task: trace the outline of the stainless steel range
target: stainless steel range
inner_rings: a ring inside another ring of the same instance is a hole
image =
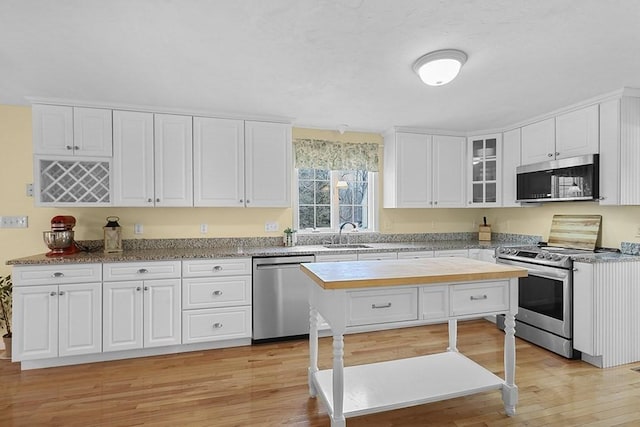
[[[518,266],[528,269],[528,277],[519,279],[519,306],[516,318],[516,336],[548,349],[567,358],[579,358],[581,353],[573,348],[573,287],[580,284],[574,284],[573,263],[573,256],[593,253],[599,236],[601,216],[597,215],[554,215],[549,237],[549,246],[503,247],[496,248],[496,259],[498,263]],[[499,317],[498,326],[504,329],[504,319]]]
[[[516,336],[548,349],[567,358],[578,358],[581,354],[573,348],[573,306],[572,301],[573,285],[573,266],[572,255],[589,251],[583,251],[559,248],[539,247],[519,247],[517,248],[501,247],[496,250],[497,263],[519,266],[528,269],[528,277],[519,279],[519,306],[516,318]],[[498,317],[498,326],[504,329],[504,318]]]

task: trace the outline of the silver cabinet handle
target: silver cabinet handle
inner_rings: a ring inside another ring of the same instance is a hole
[[[147,202],[148,200],[148,203],[151,203],[153,201],[152,198],[148,198]]]
[[[68,145],[67,145],[64,147],[68,150],[72,150],[73,148],[72,146]]]
[[[148,286],[144,286],[144,291],[148,291],[149,290]]]
[[[379,304],[381,305],[376,304],[372,304],[371,308],[374,309],[390,308],[393,305],[391,304],[393,303],[389,302],[385,304]]]
[[[247,198],[246,203],[249,204],[250,202],[249,198],[248,200]]]
[[[51,291],[50,294],[50,296],[55,296],[58,294],[54,291]]]
[[[548,153],[548,157],[553,157],[553,153]]]
[[[137,286],[139,287],[136,287],[136,291],[141,291],[141,287]]]
[[[59,291],[59,295],[62,296],[66,293],[63,291]]]
[[[558,152],[556,152],[555,155],[558,156],[561,154]]]
[[[239,203],[243,203],[243,199],[241,199],[240,198]]]
[[[434,201],[434,205],[437,205],[439,203],[436,201]]]
[[[217,291],[214,291],[213,290],[212,295],[217,296],[219,296],[223,294],[223,291],[219,290],[215,290]]]
[[[143,274],[148,273],[148,270],[144,268],[142,268],[138,270],[139,275],[140,274]]]
[[[470,296],[470,300],[486,300],[488,298],[486,294],[485,295],[475,296]]]
[[[60,278],[64,277],[64,273],[60,272],[56,272],[52,274],[52,277],[56,278]]]
[[[78,146],[73,146],[74,150],[78,150],[81,148]]]
[[[156,198],[156,202],[160,202],[160,199],[158,198]]]
[[[218,265],[217,265],[213,267],[213,271],[219,271],[223,270],[223,267]]]
[[[219,329],[223,327],[223,324],[218,322],[217,322],[212,325],[213,329]]]

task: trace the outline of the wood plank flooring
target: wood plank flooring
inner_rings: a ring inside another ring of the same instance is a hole
[[[18,365],[0,359],[0,426],[302,426],[325,427],[331,425],[325,409],[316,399],[309,398],[307,386],[308,342],[300,340],[234,348],[20,372]],[[499,392],[491,392],[378,414],[347,419],[347,427],[396,426],[529,426],[640,426],[640,372],[633,371],[640,363],[602,370],[580,361],[567,360],[517,338],[517,361],[516,380],[520,393],[516,417],[506,417]],[[400,358],[443,351],[447,345],[447,330],[445,324],[370,333],[347,335],[345,339],[345,365],[351,365]],[[499,375],[503,375],[503,333],[484,320],[459,323],[459,350]],[[331,368],[331,339],[322,337],[320,344],[320,369]]]

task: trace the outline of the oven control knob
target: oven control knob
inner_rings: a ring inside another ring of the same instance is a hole
[[[544,254],[540,253],[539,252],[536,256],[537,259],[544,259]]]
[[[545,253],[545,258],[549,260],[551,260],[553,255],[549,253],[547,253],[546,255]]]
[[[561,260],[562,256],[558,254],[554,254],[552,257],[552,258],[554,261],[558,261]]]

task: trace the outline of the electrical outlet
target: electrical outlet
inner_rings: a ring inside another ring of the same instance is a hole
[[[28,228],[28,216],[2,216],[0,219],[0,228]]]
[[[203,234],[207,234],[208,232],[208,224],[200,224],[200,233]]]
[[[29,197],[33,197],[33,184],[29,183],[30,184],[26,184],[26,196]]]
[[[143,234],[143,224],[142,224],[136,223],[138,224],[134,224],[134,234]]]
[[[279,226],[277,222],[266,222],[265,225],[265,231],[268,232],[277,232],[279,228]]]

